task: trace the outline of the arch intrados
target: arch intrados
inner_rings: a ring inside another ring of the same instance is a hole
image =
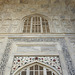
[[[41,17],[47,20],[49,20],[48,16],[40,14],[34,13],[36,14],[31,14],[23,17],[22,20],[25,20],[29,18],[29,17],[33,17],[36,16]]]
[[[24,69],[26,68],[24,67],[29,67],[34,65],[37,64],[41,66],[45,66],[47,68],[51,69],[59,75],[62,75],[58,72],[60,71],[58,71],[54,68],[51,66],[38,61],[35,61],[24,65],[18,69],[13,73],[13,75],[17,75],[16,74]]]

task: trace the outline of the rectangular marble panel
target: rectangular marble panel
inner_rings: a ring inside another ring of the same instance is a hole
[[[50,45],[52,46],[19,46],[17,49],[18,52],[36,52],[47,51],[45,52],[52,51],[56,51],[56,49],[55,45]]]

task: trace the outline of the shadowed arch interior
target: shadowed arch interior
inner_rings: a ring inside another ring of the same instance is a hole
[[[49,67],[49,66],[38,62],[34,62],[34,63],[29,64],[16,71],[13,75],[61,75],[58,71],[51,67]]]
[[[44,16],[37,14],[33,14],[35,15],[30,15],[25,17],[24,22],[23,34],[24,33],[50,33],[50,29],[48,21]]]

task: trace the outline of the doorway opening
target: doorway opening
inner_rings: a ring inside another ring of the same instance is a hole
[[[36,62],[32,64],[22,68],[23,69],[21,69],[16,73],[13,75],[61,75],[61,74],[57,72],[59,71],[57,71],[51,67],[48,67],[42,64]]]

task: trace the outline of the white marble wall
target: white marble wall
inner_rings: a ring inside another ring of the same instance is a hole
[[[0,14],[0,33],[20,33],[24,32],[22,31],[23,25],[23,21],[22,21],[23,19],[22,18],[28,15],[35,14],[37,13],[40,14],[47,16],[48,21],[49,21],[51,33],[75,33],[75,19],[74,15],[75,15],[73,12],[75,12],[71,10],[73,9],[74,10],[73,6],[74,4],[71,5],[71,2],[68,6],[67,6],[66,2],[59,0],[58,1],[54,0],[48,1],[50,0],[45,1],[45,0],[41,2],[42,1],[38,1],[36,2],[32,0],[31,0],[25,3],[25,2],[24,0],[24,4],[20,3],[19,4],[20,0],[17,0],[17,4],[15,1],[15,0],[13,1],[5,1],[4,5],[0,5],[0,11],[1,9]],[[32,1],[33,5],[30,4]],[[70,8],[69,6],[70,4],[71,6]]]

